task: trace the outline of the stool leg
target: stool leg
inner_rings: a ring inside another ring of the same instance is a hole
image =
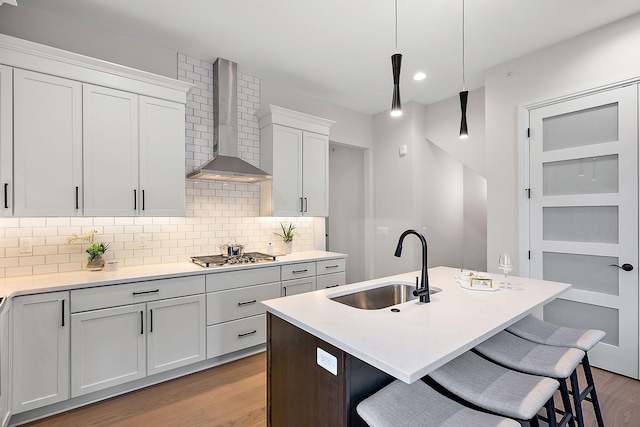
[[[587,387],[590,387],[591,402],[593,406],[596,417],[598,427],[604,427],[604,424],[599,403],[596,392],[590,365],[587,354],[586,353],[582,361],[583,368],[585,375],[587,383]]]
[[[556,413],[553,398],[552,396],[547,402],[545,405],[547,412],[548,422],[548,426],[551,427],[557,427]]]
[[[560,382],[560,391],[564,408],[563,421],[565,420],[565,417],[568,417],[569,425],[571,427],[575,427],[574,417],[570,402],[566,379],[562,379]]]
[[[581,396],[577,375],[577,369],[571,374],[570,379],[573,399],[574,403],[576,419],[578,427],[584,427],[584,422],[582,409],[581,402]]]

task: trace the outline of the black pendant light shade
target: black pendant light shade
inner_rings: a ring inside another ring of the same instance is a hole
[[[401,103],[400,94],[399,84],[401,65],[402,55],[398,53],[391,56],[393,79],[393,90],[391,112],[391,116],[398,116],[402,115]]]
[[[468,91],[462,91],[459,93],[461,112],[461,119],[459,139],[464,139],[468,138],[468,133],[466,113],[468,95]]]

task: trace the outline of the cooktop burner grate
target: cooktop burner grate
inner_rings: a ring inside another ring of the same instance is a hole
[[[192,262],[203,267],[207,268],[226,265],[245,264],[250,264],[274,261],[276,260],[276,256],[257,252],[251,252],[238,256],[233,256],[215,255],[191,257]]]

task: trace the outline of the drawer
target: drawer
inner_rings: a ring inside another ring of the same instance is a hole
[[[339,259],[335,259],[320,261],[317,262],[317,274],[318,276],[322,275],[335,273],[342,272],[346,272],[345,261],[344,257]]]
[[[280,281],[263,285],[252,286],[227,290],[217,292],[207,293],[207,325],[210,325],[265,313],[266,309],[259,301],[280,297],[281,289]]]
[[[244,270],[239,270],[216,273],[206,274],[206,288],[207,292],[218,291],[222,290],[275,282],[280,280],[280,266],[270,266],[268,267],[261,267]]]
[[[301,263],[285,265],[282,266],[282,272],[281,276],[283,281],[286,280],[316,276],[316,262],[304,262],[306,263]]]
[[[288,296],[307,292],[316,291],[316,277],[311,277],[309,278],[305,278],[293,280],[285,281],[282,282],[282,296]]]
[[[341,272],[337,273],[327,274],[320,276],[318,276],[316,280],[316,286],[317,290],[336,287],[342,285],[346,284],[346,277],[345,272]]]
[[[215,357],[261,344],[266,343],[266,314],[259,315],[207,327],[207,358],[211,358]]]
[[[85,311],[119,306],[164,299],[199,294],[203,294],[205,290],[205,279],[203,275],[154,280],[91,288],[72,290],[70,305],[72,313]]]

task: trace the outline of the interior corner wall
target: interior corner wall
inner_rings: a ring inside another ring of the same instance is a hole
[[[30,7],[21,0],[18,7],[4,6],[0,11],[0,32],[7,35],[119,64],[172,78],[177,78],[177,52],[165,49],[145,42],[127,37],[38,9]]]
[[[465,166],[463,171],[464,187],[464,214],[463,243],[463,258],[461,266],[465,268],[483,271],[487,271],[487,180],[470,168]]]
[[[626,18],[549,47],[507,62],[487,70],[485,74],[485,94],[487,162],[487,236],[487,259],[489,271],[497,272],[498,253],[506,251],[513,255],[524,249],[519,247],[518,201],[523,195],[519,187],[519,151],[525,148],[517,144],[525,139],[518,133],[518,106],[579,92],[604,85],[640,76],[640,56],[635,54],[640,44],[640,13]],[[515,263],[513,274],[519,274],[519,266]]]

